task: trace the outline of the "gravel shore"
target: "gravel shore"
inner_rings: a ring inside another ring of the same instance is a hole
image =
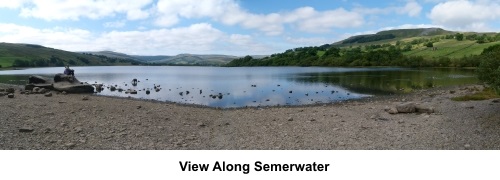
[[[141,149],[303,149],[493,149],[500,149],[500,103],[496,100],[459,102],[451,101],[450,97],[472,93],[481,86],[470,86],[429,89],[403,95],[370,98],[362,100],[313,106],[228,109],[216,109],[130,99],[77,94],[64,94],[52,92],[52,96],[47,97],[43,94],[22,94],[17,89],[12,99],[5,96],[0,96],[0,149]],[[404,102],[412,102],[435,108],[435,113],[407,113],[389,114],[386,109]],[[9,85],[0,85],[1,89]]]

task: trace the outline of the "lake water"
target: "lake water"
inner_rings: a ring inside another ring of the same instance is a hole
[[[74,67],[76,76],[80,81],[103,84],[107,87],[112,86],[120,87],[125,90],[130,89],[138,90],[138,94],[126,94],[125,92],[111,91],[107,88],[96,95],[128,97],[191,104],[228,108],[232,107],[292,105],[303,105],[321,103],[329,103],[378,95],[385,95],[409,92],[416,89],[476,83],[478,82],[473,70],[459,69],[417,69],[395,68],[335,68],[313,67],[187,67],[161,66],[107,66],[105,67]],[[29,75],[33,74],[51,77],[56,73],[63,73],[64,67],[56,68],[34,68],[19,70],[0,71],[0,83],[25,84]],[[137,86],[132,86],[131,81],[135,78],[139,80]],[[146,94],[146,89],[150,89],[151,94]],[[154,90],[155,85],[159,91]]]

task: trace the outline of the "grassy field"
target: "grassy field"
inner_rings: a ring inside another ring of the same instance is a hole
[[[406,55],[421,56],[429,58],[438,57],[448,57],[453,59],[456,58],[460,58],[464,56],[477,55],[482,53],[483,49],[496,44],[500,44],[500,42],[495,42],[479,44],[474,41],[470,41],[466,40],[462,41],[458,41],[453,39],[443,40],[439,42],[433,44],[438,49],[434,50],[430,48],[422,46],[416,48],[411,51],[403,53]]]

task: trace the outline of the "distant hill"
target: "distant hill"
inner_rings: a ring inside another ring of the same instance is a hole
[[[179,54],[179,55],[168,57],[160,60],[148,61],[151,63],[157,63],[173,65],[211,65],[216,66],[223,65],[227,63],[236,58],[238,57],[236,56],[224,55],[207,55],[185,54]]]
[[[109,65],[125,65],[140,64],[140,62],[135,60],[118,57],[110,57],[102,55],[93,55],[85,53],[76,53],[33,44],[0,43],[0,66],[4,67],[36,67],[59,66],[69,65],[74,66],[86,66]]]
[[[125,59],[130,59],[150,64],[167,65],[189,65],[212,66],[218,66],[223,65],[232,60],[239,57],[235,56],[225,55],[209,55],[187,54],[181,54],[173,56],[157,55],[150,56],[136,55],[128,55],[123,53],[119,53],[110,51],[100,51],[96,52],[84,52],[89,54],[98,55],[103,55],[109,57],[113,57]]]

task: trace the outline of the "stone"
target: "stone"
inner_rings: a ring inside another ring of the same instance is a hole
[[[35,94],[39,92],[40,91],[40,87],[34,87],[32,90],[33,93]]]
[[[50,92],[47,93],[43,96],[48,97],[52,97],[53,94]]]
[[[89,97],[87,96],[83,96],[82,100],[84,101],[89,100]]]
[[[398,112],[399,111],[395,108],[394,107],[390,108],[387,112],[390,114],[397,114]]]
[[[435,111],[433,107],[421,105],[416,105],[415,110],[416,108],[416,112],[423,113],[434,113],[434,111]]]
[[[291,117],[286,120],[288,121],[293,121],[293,118]]]
[[[14,94],[11,93],[7,95],[9,99],[10,98],[14,98]]]
[[[79,133],[83,131],[84,130],[80,127],[76,127],[75,130],[76,133]]]
[[[30,85],[31,84],[44,84],[49,82],[52,81],[47,78],[41,76],[33,75],[31,76],[29,76],[28,80]]]
[[[491,101],[494,103],[499,103],[500,101],[499,99],[496,99]]]
[[[15,91],[15,89],[10,87],[11,88],[7,88],[5,91],[8,93],[14,93]]]
[[[383,121],[387,121],[390,119],[383,117],[379,117],[375,120]]]
[[[66,91],[62,91],[62,94],[65,95],[68,93]]]
[[[397,112],[400,113],[414,113],[416,110],[416,104],[412,102],[408,102],[406,103],[400,104],[396,106]]]
[[[64,146],[68,148],[73,148],[77,145],[74,143],[66,143]]]
[[[453,94],[457,91],[453,90],[450,90],[449,93],[451,94]]]
[[[19,132],[33,132],[34,130],[34,128],[30,127],[23,127],[19,129]]]
[[[206,127],[206,125],[202,122],[201,122],[197,124],[197,126],[202,127]]]
[[[50,91],[49,89],[44,88],[40,88],[38,92],[40,94],[44,94]]]

